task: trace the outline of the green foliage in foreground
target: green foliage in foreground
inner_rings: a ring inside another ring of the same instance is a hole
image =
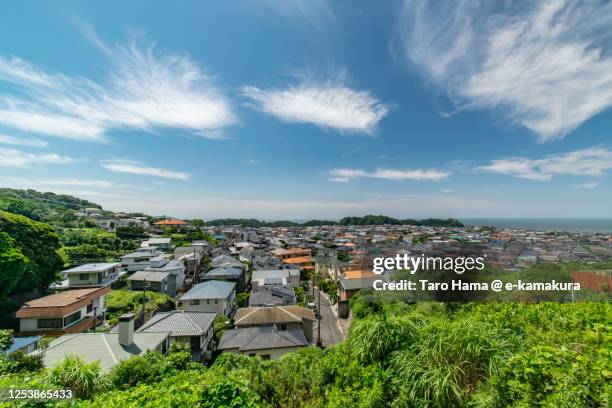
[[[403,303],[386,304],[383,308],[362,303],[362,317],[355,321],[346,342],[326,350],[311,348],[287,355],[276,361],[265,361],[260,358],[221,354],[210,368],[188,362],[182,350],[164,357],[154,353],[123,362],[106,377],[110,385],[100,379],[100,387],[81,393],[90,395],[77,401],[75,405],[81,407],[357,407],[609,407],[612,402],[612,305],[604,303],[583,303],[569,304],[547,303],[531,304],[509,303],[472,304],[457,306],[434,303],[409,304]],[[45,370],[40,373],[0,376],[0,387],[16,384],[55,387],[68,381],[48,375]]]

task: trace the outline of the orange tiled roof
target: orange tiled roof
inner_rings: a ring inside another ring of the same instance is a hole
[[[347,279],[356,279],[366,277],[373,276],[377,275],[372,272],[368,271],[363,271],[358,269],[354,269],[352,270],[348,270],[343,273],[343,277]]]
[[[284,260],[285,263],[296,264],[311,262],[313,262],[312,261],[311,257],[292,257],[294,258],[289,258]]]
[[[185,225],[189,224],[185,221],[177,219],[166,219],[155,222],[154,225],[167,226],[171,226]]]

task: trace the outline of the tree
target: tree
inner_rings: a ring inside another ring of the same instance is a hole
[[[29,259],[24,255],[14,239],[4,232],[0,232],[0,297],[5,298],[11,294],[20,280],[29,268]]]
[[[60,246],[59,237],[51,226],[31,220],[24,216],[0,211],[0,229],[3,233],[0,253],[4,255],[5,262],[12,265],[10,269],[0,268],[0,281],[7,282],[13,282],[14,286],[11,290],[10,294],[28,291],[35,289],[44,290],[55,280],[64,263],[62,258],[58,252]],[[12,274],[16,271],[22,273],[16,283]]]

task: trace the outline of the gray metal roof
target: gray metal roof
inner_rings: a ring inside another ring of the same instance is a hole
[[[242,269],[230,266],[221,266],[223,267],[219,267],[212,269],[206,273],[206,276],[232,276],[237,277],[241,275],[242,273]]]
[[[226,330],[223,334],[218,347],[219,350],[230,349],[237,349],[243,351],[269,349],[289,347],[300,347],[307,346],[308,343],[301,329],[295,330],[280,331],[273,327],[259,327],[254,327]]]
[[[99,360],[101,368],[105,371],[109,370],[121,361],[136,355],[140,355],[150,350],[154,350],[169,336],[169,332],[148,332],[146,333],[134,333],[133,338],[133,343],[130,347],[125,347],[119,344],[118,333],[83,333],[64,335],[51,342],[43,354],[43,359],[45,367],[52,367],[68,356],[76,356],[81,358],[88,363]]]
[[[63,271],[65,273],[77,273],[98,272],[102,272],[109,269],[120,266],[120,263],[88,263],[90,264],[85,264],[77,266],[73,268]]]
[[[149,266],[145,268],[145,271],[173,271],[179,269],[184,269],[184,266],[181,260],[171,260],[167,262],[167,263],[160,267],[157,267]]]
[[[179,300],[206,299],[224,299],[229,297],[236,284],[233,282],[229,282],[213,280],[211,280],[194,285],[189,291],[182,296]]]
[[[164,272],[141,271],[137,271],[128,278],[128,280],[133,281],[142,281],[157,282],[161,282],[166,279],[171,274]]]
[[[200,336],[205,334],[213,324],[217,314],[208,312],[194,312],[178,311],[174,311],[158,313],[150,320],[143,325],[137,332],[162,332],[169,331],[173,337],[182,336]]]

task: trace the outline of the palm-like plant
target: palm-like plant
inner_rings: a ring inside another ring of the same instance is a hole
[[[81,359],[75,356],[68,356],[49,372],[48,380],[58,386],[72,389],[77,397],[81,398],[88,399],[95,395],[108,389],[110,384],[108,377],[102,371],[98,361],[87,363]]]

